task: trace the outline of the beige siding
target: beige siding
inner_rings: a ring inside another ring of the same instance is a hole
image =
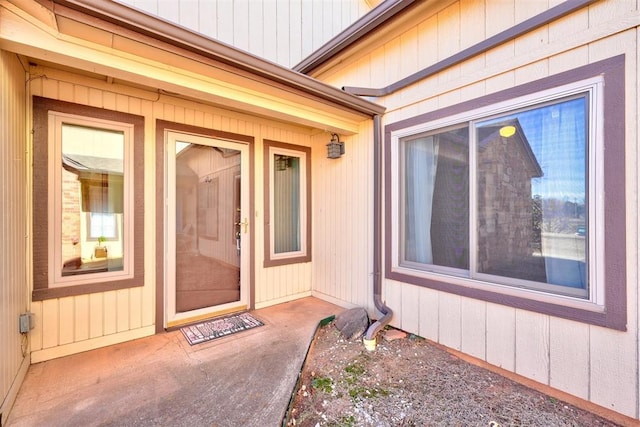
[[[0,124],[0,193],[0,279],[0,423],[2,423],[15,398],[29,363],[27,337],[20,334],[18,327],[18,317],[29,310],[29,293],[27,235],[28,226],[27,183],[27,164],[26,123],[25,72],[16,55],[0,50]]]
[[[314,179],[313,186],[313,267],[314,293],[321,297],[337,301],[342,304],[351,304],[373,308],[371,289],[373,281],[372,249],[373,218],[371,208],[373,198],[372,163],[372,122],[363,122],[359,135],[341,138],[345,141],[345,153],[340,159],[327,159],[326,144],[331,140],[331,135],[327,133],[318,134],[314,138],[312,157]]]
[[[628,331],[621,332],[462,297],[388,280],[383,281],[383,297],[394,312],[393,325],[418,334],[503,368],[634,418],[639,418],[638,305],[638,179],[638,89],[640,12],[636,1],[602,1],[457,65],[378,101],[388,108],[383,122],[390,123],[498,91],[620,54],[626,54],[626,93],[627,307]],[[326,68],[317,77],[337,86],[384,87],[454,54],[543,11],[560,2],[483,2],[461,0],[447,3],[428,2],[397,26],[387,31],[388,39],[379,38],[364,49],[347,52],[348,59]],[[316,232],[329,236],[316,260],[349,256],[343,248],[337,252],[333,246],[343,229],[332,232],[321,220],[345,215],[344,206],[337,201],[335,207],[318,187],[315,198],[325,203],[315,207],[323,211],[316,224]],[[362,304],[363,299],[354,298],[339,285],[348,277],[336,259],[336,271],[331,271],[329,263],[317,266],[314,287],[346,303]],[[346,215],[346,228],[361,229],[362,216]],[[366,156],[348,167],[357,170],[371,160]],[[352,281],[351,285],[369,292],[370,283]],[[359,184],[347,180],[346,192],[354,191]],[[357,247],[371,251],[370,241]]]
[[[370,2],[363,0],[348,0],[344,1],[326,0],[307,1],[303,0],[194,0],[178,0],[174,1],[152,0],[123,0],[122,2],[151,14],[173,22],[261,57],[288,67],[294,66],[371,9]]]
[[[640,188],[640,175],[636,171],[635,182],[635,200],[629,203],[629,208],[637,211],[636,215],[631,217],[627,223],[631,222],[636,225],[635,232],[640,234],[640,230],[637,226],[640,221],[640,199],[637,195]],[[628,275],[628,280],[640,287],[640,273],[637,268],[640,264],[640,252],[636,245],[634,253],[629,254],[628,258],[632,265],[637,267],[635,271]],[[634,90],[630,90],[630,94],[631,98],[636,100],[635,109],[635,114],[637,118],[640,114],[640,83],[636,83]],[[636,150],[635,156],[630,154],[627,159],[627,170],[637,170],[638,165],[640,165],[640,150]],[[635,300],[630,297],[628,304],[636,306],[636,318],[631,320],[637,322],[638,328],[640,328],[640,292],[636,289],[636,296]],[[636,43],[635,70],[640,70],[640,43]],[[636,372],[640,372],[640,347],[635,350],[638,355],[636,362],[633,368]],[[632,126],[631,138],[635,137],[636,142],[640,137],[640,123],[635,128],[635,134]],[[638,399],[637,418],[640,418],[640,396]],[[640,39],[640,35],[636,29],[636,40]],[[638,241],[638,236],[637,234],[633,236],[633,241]],[[640,329],[637,332],[640,337]],[[629,195],[634,193],[628,192]]]
[[[282,127],[276,126],[272,123],[259,123],[255,128],[256,147],[255,154],[255,214],[254,218],[255,244],[255,307],[258,308],[310,295],[312,287],[312,263],[293,264],[263,268],[265,258],[264,249],[265,245],[264,212],[266,196],[263,183],[264,169],[263,161],[264,155],[263,147],[260,142],[264,139],[285,143],[309,147],[311,143],[311,135],[309,131],[293,127]],[[312,185],[318,179],[312,175]],[[312,146],[312,158],[316,147]]]
[[[589,349],[590,343],[589,326],[575,322],[566,322],[551,318],[550,325],[549,353],[554,356],[549,372],[549,381],[551,386],[564,390],[583,399],[588,399],[590,353]]]
[[[147,245],[145,256],[145,287],[34,302],[32,308],[36,318],[36,327],[32,334],[32,362],[36,362],[152,334],[154,333],[154,303],[155,297],[153,253],[155,248]],[[125,93],[118,93],[116,87],[92,87],[92,80],[53,70],[31,69],[33,75],[47,74],[47,78],[33,78],[30,85],[32,95],[41,96],[129,113],[138,114],[151,113],[152,107],[151,102]],[[146,169],[145,180],[147,188],[153,188],[153,167]],[[149,158],[149,150],[145,150],[145,161],[147,165],[154,163],[153,157]],[[145,235],[152,235],[153,230],[145,219]],[[153,205],[154,200],[145,193],[145,202]],[[146,138],[150,138],[150,124],[146,123]]]
[[[312,142],[312,134],[309,128],[298,127],[215,108],[200,104],[147,92],[53,69],[38,68],[30,71],[35,74],[47,74],[47,79],[33,79],[30,86],[33,95],[42,96],[145,116],[145,199],[145,206],[155,206],[155,123],[158,119],[252,136],[256,139],[254,156],[256,168],[254,173],[255,203],[254,220],[249,222],[255,235],[255,260],[254,299],[256,307],[262,307],[312,294],[312,263],[266,268],[262,267],[264,259],[263,221],[264,195],[263,191],[262,140],[267,139],[309,147]],[[34,302],[32,306],[36,316],[36,329],[32,332],[33,349],[32,360],[36,362],[151,334],[155,332],[155,211],[148,208],[145,213],[145,287]],[[312,145],[312,156],[320,155],[329,137],[325,137],[318,146]],[[361,208],[365,210],[368,205],[363,202]],[[314,176],[313,183],[322,181]]]

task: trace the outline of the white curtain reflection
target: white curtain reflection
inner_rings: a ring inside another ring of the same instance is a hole
[[[433,210],[433,198],[437,168],[438,148],[438,143],[433,136],[428,136],[405,143],[405,168],[406,172],[405,181],[405,260],[426,264],[431,264],[433,260],[431,237],[431,225]]]
[[[539,151],[540,161],[543,166],[544,175],[536,184],[534,189],[546,197],[564,201],[562,223],[556,226],[553,222],[561,222],[556,218],[543,218],[544,223],[549,224],[542,231],[542,254],[545,259],[545,269],[548,283],[567,286],[586,288],[586,226],[581,229],[585,231],[581,234],[577,227],[561,227],[565,222],[570,223],[581,217],[584,225],[584,214],[579,207],[585,205],[586,186],[585,173],[586,168],[585,149],[585,118],[584,98],[558,104],[542,109],[540,125],[542,146]]]

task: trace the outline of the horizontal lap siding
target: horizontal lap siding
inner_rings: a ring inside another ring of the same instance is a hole
[[[392,325],[423,336],[500,367],[634,418],[639,416],[638,299],[638,162],[638,72],[639,62],[638,27],[640,20],[637,1],[602,1],[489,51],[467,60],[378,101],[388,108],[383,121],[387,124],[515,86],[620,54],[626,54],[626,80],[627,304],[627,332],[621,332],[440,292],[390,280],[383,281],[383,297],[394,312]],[[427,10],[419,19],[415,14],[401,30],[390,30],[393,40],[373,45],[363,52],[350,52],[350,59],[324,71],[320,78],[337,86],[383,87],[448,57],[497,33],[544,11],[547,2],[481,2],[465,0],[451,3],[441,10]],[[328,289],[335,296],[342,295],[340,287]]]
[[[265,306],[311,294],[311,263],[263,269],[263,219],[262,151],[261,142],[263,138],[304,146],[311,145],[309,130],[214,108],[145,91],[106,83],[102,81],[49,69],[37,70],[46,74],[48,78],[35,78],[31,84],[31,94],[55,99],[145,116],[145,206],[155,206],[155,123],[158,119],[245,135],[253,136],[256,142],[254,153],[255,164],[254,179],[255,211],[249,222],[255,234],[255,255],[254,300],[256,306]],[[36,328],[32,334],[34,360],[39,361],[128,339],[150,334],[155,330],[155,239],[156,227],[154,209],[147,209],[145,213],[145,283],[143,287],[34,302],[32,308],[36,315]]]
[[[22,380],[21,368],[28,350],[28,343],[20,334],[18,328],[18,316],[28,310],[28,296],[29,280],[27,274],[28,256],[26,235],[28,231],[27,194],[26,126],[25,113],[25,72],[16,55],[0,50],[0,123],[0,207],[0,299],[0,414],[9,408]]]

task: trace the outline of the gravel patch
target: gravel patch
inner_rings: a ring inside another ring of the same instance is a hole
[[[388,328],[378,334],[378,347],[372,352],[365,350],[361,340],[346,340],[331,323],[319,329],[309,352],[286,422],[288,426],[485,426],[493,427],[524,426],[617,426],[615,423],[526,387],[490,371],[464,361],[428,341],[413,335],[398,338],[398,330]],[[394,337],[390,342],[384,336]]]

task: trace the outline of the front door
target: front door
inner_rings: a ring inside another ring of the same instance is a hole
[[[248,278],[249,248],[248,178],[248,145],[212,138],[169,131],[167,141],[167,169],[166,242],[167,252],[165,269],[166,285],[165,327],[171,327],[230,312],[242,310],[248,308],[249,294]]]

